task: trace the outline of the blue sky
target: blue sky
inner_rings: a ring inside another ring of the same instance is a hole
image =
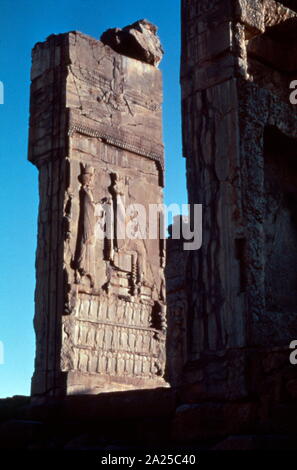
[[[4,104],[0,105],[0,141],[1,177],[0,194],[1,216],[0,247],[2,265],[0,271],[0,341],[4,346],[4,364],[0,364],[0,398],[13,395],[30,393],[30,382],[34,364],[35,342],[33,327],[35,276],[35,258],[38,206],[37,169],[27,161],[29,97],[31,50],[35,43],[45,40],[48,35],[73,30],[79,30],[98,39],[103,31],[111,27],[122,27],[144,17],[159,26],[159,34],[166,54],[161,65],[164,82],[164,140],[166,151],[166,179],[165,200],[167,204],[174,202],[179,204],[187,203],[185,184],[185,163],[182,157],[181,141],[179,71],[180,53],[180,0],[114,0],[110,2],[99,0],[47,0],[43,3],[39,0],[1,0],[0,17],[0,80],[4,85]]]

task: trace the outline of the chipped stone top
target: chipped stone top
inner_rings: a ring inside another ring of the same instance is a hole
[[[265,9],[264,10],[264,15],[265,26],[268,27],[274,26],[277,24],[282,23],[287,20],[291,18],[296,18],[297,16],[296,12],[295,12],[281,4],[280,2],[273,0],[265,0],[264,5]]]
[[[109,46],[118,53],[140,60],[154,66],[158,67],[162,59],[164,52],[162,48],[160,40],[157,34],[157,27],[148,21],[144,19],[122,28],[124,29],[117,28],[109,29],[101,35],[101,40],[104,44]]]

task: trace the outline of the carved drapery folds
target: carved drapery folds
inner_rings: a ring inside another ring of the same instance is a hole
[[[92,189],[93,185],[94,169],[87,164],[83,169],[82,175],[80,177],[81,186],[80,195],[80,216],[78,232],[78,241],[76,259],[75,263],[77,267],[76,271],[78,282],[79,282],[81,276],[85,276],[89,278],[91,287],[94,287],[95,281],[95,246],[96,240],[95,236],[96,208],[96,204],[94,200]]]

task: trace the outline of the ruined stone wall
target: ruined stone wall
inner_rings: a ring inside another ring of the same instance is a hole
[[[297,135],[297,110],[289,101],[289,82],[297,77],[296,50],[296,13],[275,1],[183,0],[182,5],[182,62],[181,69],[183,132],[183,151],[187,161],[187,181],[190,203],[203,203],[203,246],[189,260],[187,297],[189,302],[187,317],[189,350],[188,363],[184,369],[183,382],[189,385],[184,400],[216,399],[221,400],[252,399],[266,391],[266,406],[288,400],[288,391],[293,372],[289,362],[289,343],[296,337],[297,293],[294,264],[296,243],[296,164],[294,160]]]
[[[32,386],[32,394],[58,395],[154,387],[164,385],[163,375],[165,364],[165,286],[163,270],[165,255],[164,243],[159,238],[149,239],[148,234],[138,233],[142,228],[138,226],[139,204],[148,212],[148,205],[162,203],[163,173],[164,169],[161,113],[162,95],[162,78],[157,66],[162,57],[162,50],[153,25],[143,20],[125,30],[121,53],[115,51],[109,46],[118,32],[112,30],[99,41],[78,32],[73,32],[50,37],[43,43],[38,43],[33,50],[32,71],[29,158],[39,169],[40,187],[40,200],[36,267],[37,273],[35,327],[37,339],[36,363]],[[119,219],[132,230],[134,237],[129,239],[119,232]],[[138,56],[125,46],[126,35],[135,38]]]
[[[177,239],[173,237],[172,228],[172,224],[169,227],[169,237],[166,242],[166,259],[167,259],[165,271],[166,284],[167,316],[167,321],[168,327],[166,340],[167,344],[166,376],[171,386],[176,387],[182,385],[183,373],[183,369],[188,359],[188,343],[187,338],[189,333],[187,324],[188,314],[187,316],[188,308],[187,279],[187,271],[190,252],[184,250],[184,238]],[[181,216],[180,219],[180,227],[183,220]],[[175,221],[180,216],[176,216],[173,221]]]

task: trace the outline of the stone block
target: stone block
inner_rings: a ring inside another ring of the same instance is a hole
[[[225,81],[234,77],[235,71],[235,61],[234,56],[228,55],[219,59],[214,63],[211,62],[203,67],[196,67],[193,72],[194,79],[193,82],[194,92],[209,88]]]
[[[265,31],[265,10],[262,4],[259,0],[236,0],[236,11],[239,21],[245,25],[247,29],[246,34],[248,38],[252,37]]]
[[[32,80],[30,110],[29,160],[40,169],[40,217],[36,268],[37,276],[35,326],[37,336],[36,369],[32,383],[33,395],[95,394],[105,391],[140,389],[168,386],[163,378],[165,365],[165,330],[162,326],[165,309],[163,262],[165,254],[158,239],[148,240],[137,206],[147,212],[149,203],[161,204],[164,168],[162,134],[162,76],[157,67],[162,57],[162,50],[155,25],[143,20],[124,29],[121,35],[121,53],[115,51],[106,34],[104,43],[78,32],[50,36],[46,41],[35,46],[32,56]],[[149,307],[144,317],[140,317],[140,309],[146,303]],[[155,316],[163,320],[152,324]],[[145,334],[149,335],[149,342],[143,340]]]

